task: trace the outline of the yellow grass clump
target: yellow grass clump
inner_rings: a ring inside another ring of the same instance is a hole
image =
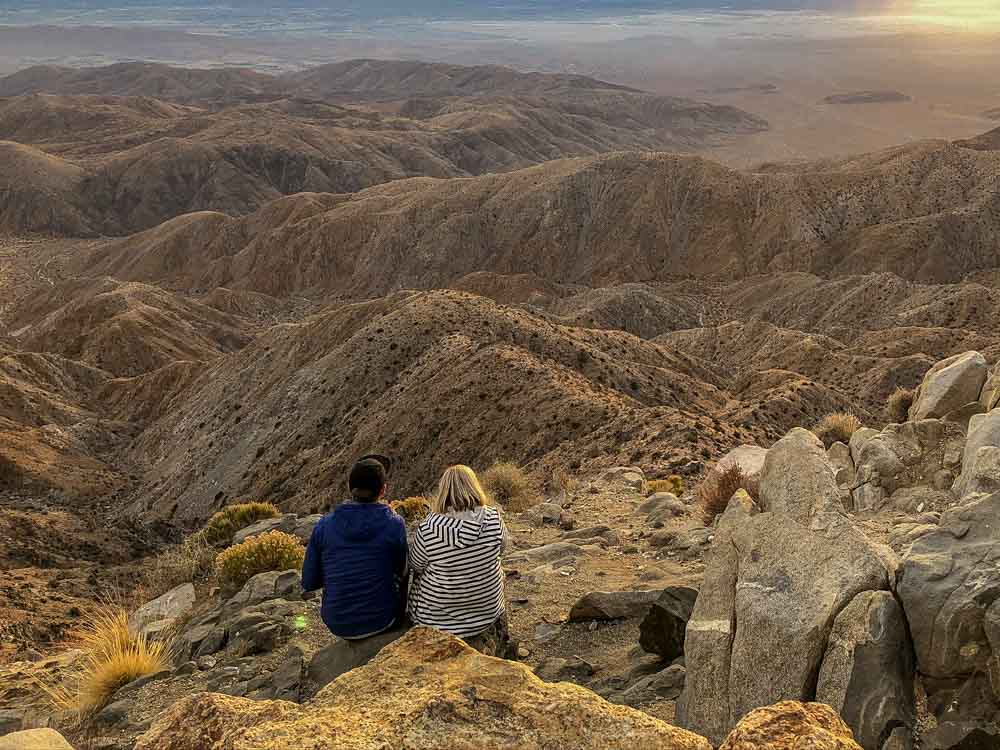
[[[698,489],[698,501],[702,510],[704,525],[709,526],[714,522],[715,518],[725,510],[730,500],[737,490],[744,489],[755,502],[759,502],[759,485],[757,479],[748,476],[738,464],[733,464],[725,468],[712,471],[701,484]]]
[[[208,543],[215,545],[229,543],[236,532],[245,527],[264,519],[280,516],[280,511],[273,503],[261,502],[250,502],[230,505],[215,513],[201,532]]]
[[[407,527],[416,527],[430,512],[431,508],[429,500],[423,496],[412,496],[401,500],[393,501],[390,505],[391,509],[403,518],[406,523]]]
[[[646,482],[645,487],[645,493],[647,496],[661,492],[668,492],[680,497],[686,488],[682,477],[676,474],[670,476],[666,479],[652,480]]]
[[[861,421],[853,414],[839,412],[827,415],[813,427],[812,431],[824,444],[828,448],[836,442],[849,443],[853,433],[862,427]]]
[[[169,642],[148,640],[144,635],[131,632],[128,625],[129,615],[127,610],[119,605],[107,603],[97,607],[86,615],[79,636],[79,648],[85,653],[63,683],[41,686],[58,709],[66,711],[79,721],[101,710],[118,689],[137,679],[170,668]]]
[[[480,481],[483,488],[494,502],[510,512],[523,512],[539,502],[539,494],[533,482],[521,468],[511,462],[496,462],[480,475]]]
[[[229,589],[239,589],[253,576],[268,571],[281,571],[301,568],[304,559],[305,549],[299,539],[293,535],[278,531],[270,531],[251,538],[220,553],[216,559],[216,571],[221,585]]]

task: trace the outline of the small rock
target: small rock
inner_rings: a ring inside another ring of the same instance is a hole
[[[518,658],[522,659],[530,657],[531,653],[529,649],[523,645],[519,645],[517,650],[517,654]]]
[[[128,700],[118,700],[109,704],[99,711],[95,717],[95,722],[106,727],[114,727],[126,722],[132,703]]]
[[[596,592],[590,592],[581,597],[572,607],[568,618],[571,623],[591,620],[610,620],[645,616],[651,605],[661,596],[662,590]]]
[[[549,657],[542,661],[534,671],[539,678],[547,682],[556,682],[567,681],[580,682],[592,676],[596,670],[591,664],[576,656],[568,658]]]
[[[194,661],[187,661],[177,668],[174,673],[177,676],[183,676],[192,674],[198,671],[198,664]]]
[[[664,589],[655,602],[653,602],[640,625],[640,646],[647,651],[659,655],[662,659],[671,660],[683,653],[686,628],[697,598],[697,589],[681,586],[672,586]]]
[[[970,722],[945,722],[922,734],[921,743],[922,750],[996,750],[1000,745],[1000,727]]]
[[[204,655],[206,656],[201,656],[196,659],[196,663],[199,669],[203,671],[208,671],[215,668],[217,664],[217,660],[214,656]]]

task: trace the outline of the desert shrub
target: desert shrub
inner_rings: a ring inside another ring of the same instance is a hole
[[[22,480],[21,474],[17,464],[6,456],[0,455],[0,487],[6,487],[13,488],[17,487],[21,484]]]
[[[914,389],[905,389],[899,386],[889,397],[887,403],[887,409],[891,421],[895,423],[902,423],[907,421],[910,409],[915,398],[916,393]]]
[[[143,578],[143,595],[150,599],[154,598],[183,583],[192,582],[205,577],[211,573],[216,555],[214,547],[208,542],[204,533],[200,532],[187,538],[180,544],[170,547],[153,558]]]
[[[853,414],[840,412],[830,414],[824,417],[811,430],[824,444],[828,448],[836,442],[849,443],[851,437],[862,425],[860,420]]]
[[[213,545],[229,543],[236,532],[245,527],[264,519],[280,516],[280,510],[273,504],[264,502],[250,502],[230,505],[215,513],[210,519],[202,531],[205,541]]]
[[[299,539],[293,535],[278,531],[270,531],[251,538],[220,553],[216,558],[216,571],[221,585],[228,589],[239,589],[251,578],[260,573],[270,571],[281,571],[301,568],[306,550]]]
[[[485,491],[495,503],[512,512],[521,512],[538,503],[539,497],[537,489],[532,481],[521,468],[511,462],[496,462],[480,475],[480,481]]]
[[[685,487],[683,478],[678,475],[670,475],[667,479],[651,480],[646,482],[645,487],[645,493],[647,496],[661,492],[668,492],[678,496],[683,494]]]
[[[431,508],[429,500],[423,496],[412,496],[404,499],[395,501],[390,504],[391,509],[401,516],[406,523],[408,527],[416,527],[430,512]]]
[[[60,684],[42,686],[57,708],[70,712],[80,719],[88,717],[103,708],[118,689],[138,678],[170,668],[170,644],[163,641],[151,641],[143,635],[130,632],[128,625],[129,612],[123,607],[115,604],[103,604],[85,615],[80,632],[78,647],[84,652],[76,666]]]
[[[703,520],[706,526],[711,525],[717,516],[725,510],[730,500],[737,490],[742,489],[746,491],[754,501],[758,503],[759,491],[758,480],[745,474],[742,468],[737,463],[730,466],[712,471],[699,486],[697,493],[703,516]]]

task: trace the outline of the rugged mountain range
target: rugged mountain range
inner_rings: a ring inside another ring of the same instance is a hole
[[[275,78],[240,70],[186,70],[142,63],[80,70],[35,67],[0,80],[0,118],[0,151],[13,167],[0,178],[0,191],[4,196],[0,228],[83,236],[123,234],[150,227],[187,211],[214,210],[233,215],[247,214],[279,196],[307,191],[347,193],[392,180],[415,176],[456,177],[514,170],[567,155],[589,155],[624,149],[691,151],[765,128],[766,122],[738,109],[649,94],[583,77],[519,73],[503,68],[466,68],[419,63],[357,61]]]

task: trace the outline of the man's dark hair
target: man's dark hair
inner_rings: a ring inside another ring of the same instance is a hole
[[[365,457],[356,462],[351,469],[349,477],[349,489],[354,500],[361,502],[374,502],[379,498],[386,483],[386,468],[382,462],[372,457]]]

